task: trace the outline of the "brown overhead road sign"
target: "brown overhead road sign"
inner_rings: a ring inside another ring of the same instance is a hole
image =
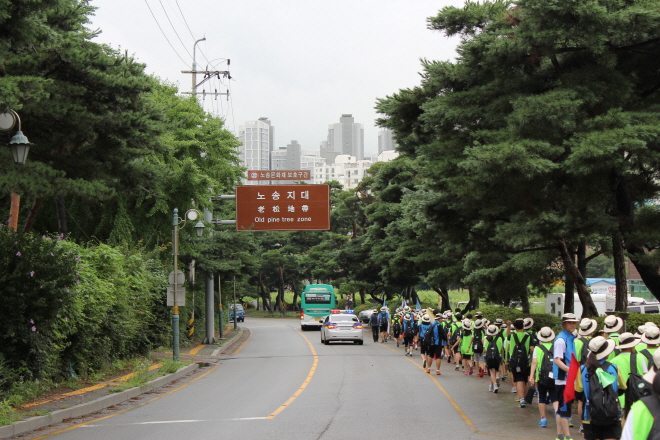
[[[311,170],[249,170],[247,173],[248,180],[253,181],[264,180],[269,181],[276,180],[293,180],[297,181],[302,180],[311,180]]]
[[[249,185],[236,187],[236,224],[237,230],[258,230],[281,231],[316,230],[330,230],[330,218],[329,185]]]

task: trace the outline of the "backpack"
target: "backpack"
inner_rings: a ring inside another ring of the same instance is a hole
[[[434,340],[433,331],[434,327],[438,324],[434,323],[430,325],[429,325],[428,329],[427,329],[423,339],[423,344],[427,347],[434,345]]]
[[[499,351],[499,348],[497,344],[497,337],[493,337],[489,342],[489,344],[485,354],[485,359],[486,363],[489,368],[493,367],[501,362],[501,355]]]
[[[378,325],[378,315],[376,314],[372,314],[370,318],[370,324],[373,328],[374,327]]]
[[[628,411],[634,402],[642,398],[653,394],[652,393],[651,384],[644,380],[641,375],[637,371],[637,358],[636,353],[630,353],[630,374],[627,383],[627,388],[625,392],[625,410]]]
[[[478,329],[474,331],[473,336],[473,353],[478,354],[482,354],[484,345],[483,342],[483,330],[479,329]]]
[[[604,388],[602,386],[598,380],[596,373],[591,373],[587,375],[587,380],[589,381],[590,391],[587,401],[591,423],[596,426],[602,426],[611,425],[619,420],[621,416],[621,408],[617,394],[611,384]],[[607,362],[602,364],[603,371],[607,371],[611,364]]]
[[[530,335],[530,347],[535,347],[540,345],[540,343],[535,332],[534,332],[530,330],[526,333]]]
[[[379,319],[380,325],[387,325],[388,321],[387,314],[386,312],[381,312],[379,315]]]
[[[553,369],[554,361],[552,352],[554,343],[549,350],[542,344],[539,344],[537,347],[542,350],[543,354],[541,361],[538,382],[542,385],[547,388],[553,388],[555,384],[553,376]]]
[[[412,321],[408,321],[404,335],[405,338],[411,339],[414,337],[415,333],[415,326],[413,321],[411,320]]]
[[[509,364],[509,369],[511,372],[515,372],[519,373],[523,372],[528,368],[529,362],[528,354],[525,345],[526,340],[530,337],[526,332],[519,342],[515,334],[521,334],[518,332],[512,334],[512,339],[516,341],[512,355]]]
[[[396,333],[400,334],[401,332],[401,323],[397,320],[393,322],[392,329],[395,334]]]
[[[660,440],[660,399],[655,396],[648,396],[641,399],[648,409],[652,416],[654,420],[651,430],[648,435],[647,440]]]
[[[459,334],[459,326],[456,324],[451,324],[450,329],[452,334],[450,340],[450,345],[452,346],[457,342]]]

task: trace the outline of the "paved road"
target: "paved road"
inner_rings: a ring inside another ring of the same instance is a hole
[[[489,394],[487,378],[466,377],[444,366],[443,375],[430,377],[419,368],[419,355],[408,359],[392,344],[374,344],[369,329],[364,329],[365,345],[341,344],[321,345],[319,332],[300,332],[297,320],[247,319],[243,325],[251,329],[252,337],[234,357],[224,359],[206,375],[180,389],[147,404],[119,414],[92,421],[78,428],[51,435],[48,439],[156,439],[160,440],[190,438],[286,439],[423,438],[470,439],[490,439],[494,436],[525,439],[554,439],[553,429],[537,428],[538,412],[536,407],[520,409],[513,404],[513,394]]]

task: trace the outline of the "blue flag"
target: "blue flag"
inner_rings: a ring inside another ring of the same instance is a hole
[[[402,308],[406,307],[407,304],[405,299],[403,299],[402,304],[401,308],[402,306]]]
[[[416,310],[421,310],[421,308],[418,298],[416,301]]]

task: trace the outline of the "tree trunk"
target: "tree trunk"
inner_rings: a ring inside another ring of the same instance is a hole
[[[583,313],[582,317],[597,317],[598,313],[587,287],[585,280],[578,268],[574,263],[570,255],[564,239],[559,239],[559,249],[564,265],[565,269],[572,278],[575,285],[577,287],[578,295],[583,307]]]
[[[278,292],[276,304],[277,309],[283,314],[285,313],[285,308],[283,307],[284,293],[284,283],[283,270],[282,265],[278,267],[279,274],[279,278],[280,282],[278,288]]]
[[[451,306],[449,302],[449,300],[448,291],[446,286],[443,286],[439,287],[432,287],[434,291],[435,291],[440,295],[442,300],[441,305],[441,312],[443,312],[447,310],[451,310]]]
[[[22,232],[27,233],[31,232],[32,227],[37,216],[39,212],[44,199],[43,197],[38,197],[33,204],[25,224]]]
[[[621,233],[617,230],[612,235],[613,254],[616,289],[615,311],[620,312],[627,312],[627,282],[626,269],[625,265],[626,261],[624,251],[624,246]]]
[[[530,314],[530,306],[528,293],[525,288],[525,291],[520,295],[520,299],[522,307],[522,312],[526,314]]]
[[[269,313],[273,313],[272,305],[270,300],[270,296],[268,290],[265,285],[264,285],[262,276],[262,272],[259,272],[259,285],[261,293],[263,305],[265,310],[267,309]]]
[[[365,303],[365,296],[364,289],[365,288],[361,287],[359,289],[359,295],[361,303],[361,305],[364,305]]]
[[[586,254],[586,242],[580,242],[577,248],[577,266],[583,278],[587,279],[586,274],[587,265]]]
[[[572,278],[565,269],[565,290],[564,305],[564,309],[563,313],[574,313],[574,301],[575,285]]]
[[[472,310],[476,310],[479,306],[479,300],[477,292],[472,288],[470,287],[468,288],[469,294],[469,300],[464,310],[461,311],[461,314],[464,315],[469,311]]]
[[[634,205],[625,180],[616,170],[612,170],[610,177],[611,188],[615,196],[617,206],[616,213],[619,224],[619,229],[622,235],[625,248],[628,252],[628,256],[638,271],[644,283],[651,293],[656,299],[660,300],[660,274],[657,267],[647,262],[645,249],[641,244],[634,242],[631,236],[635,231]]]
[[[58,227],[60,234],[64,237],[66,237],[68,233],[66,214],[65,204],[63,196],[59,195],[56,198],[57,217],[58,221]]]

